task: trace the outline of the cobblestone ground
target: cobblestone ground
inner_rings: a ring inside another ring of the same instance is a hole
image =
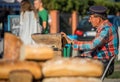
[[[120,79],[109,79],[105,78],[103,82],[120,82]]]
[[[120,82],[120,78],[113,79],[111,78],[105,78],[103,82]],[[116,65],[115,66],[115,71],[120,71],[120,64]],[[120,62],[120,61],[119,60],[119,62]]]

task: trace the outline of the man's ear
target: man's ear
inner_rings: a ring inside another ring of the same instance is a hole
[[[100,23],[102,20],[102,18],[98,17],[99,18],[95,21],[98,23]]]
[[[102,17],[101,19],[100,17],[100,21],[103,21]]]

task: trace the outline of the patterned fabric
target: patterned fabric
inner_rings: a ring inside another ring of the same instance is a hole
[[[94,39],[93,40],[88,42],[89,41],[84,42],[86,41],[82,42],[84,41],[74,41],[73,48],[73,49],[78,50],[88,51],[89,52],[81,55],[84,56],[90,56],[96,59],[109,59],[110,57],[118,54],[118,47],[119,45],[118,38],[119,40],[117,31],[108,20],[105,20],[103,24],[98,27],[96,31],[96,35]]]

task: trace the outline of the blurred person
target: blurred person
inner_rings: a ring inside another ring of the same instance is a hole
[[[95,38],[91,41],[84,41],[72,40],[68,38],[64,32],[61,32],[61,35],[65,38],[68,43],[72,43],[73,49],[76,50],[84,51],[84,53],[81,53],[79,57],[87,58],[91,58],[100,60],[104,65],[106,69],[106,67],[111,57],[118,55],[118,49],[119,43],[118,38],[119,40],[118,35],[118,33],[115,27],[108,21],[106,12],[107,10],[107,8],[102,6],[91,6],[89,9],[90,13],[89,22],[91,22],[92,26],[96,28],[96,34]],[[108,70],[109,72],[106,74],[108,75],[112,74],[114,70],[114,63],[113,61]]]
[[[120,27],[120,10],[116,12],[116,15],[113,20],[113,23],[118,30],[118,27]]]
[[[34,0],[34,6],[38,12],[38,13],[40,24],[43,28],[42,34],[43,33],[44,34],[48,34],[49,33],[48,20],[48,14],[47,10],[43,7],[43,3],[42,0]]]
[[[0,32],[0,58],[4,57],[3,56],[3,46],[4,38]]]
[[[21,39],[24,43],[25,44],[34,44],[34,42],[31,37],[31,34],[37,33],[41,33],[41,31],[43,30],[39,29],[43,27],[40,27],[37,14],[34,9],[32,5],[29,0],[23,0],[21,1],[21,5],[20,20],[20,34],[19,35]]]
[[[120,43],[120,10],[116,12],[116,15],[113,20],[113,24],[114,24],[118,31],[119,37],[119,45]],[[120,59],[120,52],[118,55],[118,62]],[[119,51],[120,49],[120,44],[119,46]]]
[[[1,17],[3,25],[3,30],[5,31],[9,31],[7,30],[8,28],[8,24],[7,26],[8,21],[7,18],[9,14],[10,16],[10,12],[9,8],[3,8],[3,12],[2,12],[0,17]]]

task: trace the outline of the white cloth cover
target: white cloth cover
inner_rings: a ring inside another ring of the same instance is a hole
[[[43,30],[39,29],[43,27],[40,27],[39,23],[36,18],[33,11],[26,11],[23,15],[23,12],[21,12],[20,17],[20,35],[19,35],[24,44],[32,44],[36,43],[32,40],[31,35],[31,34],[36,33],[41,33],[41,31]]]

